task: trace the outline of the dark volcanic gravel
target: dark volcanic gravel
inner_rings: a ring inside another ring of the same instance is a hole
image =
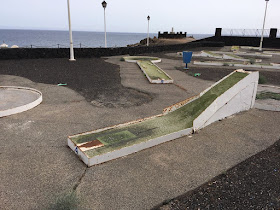
[[[194,190],[190,191],[185,194],[164,203],[154,209],[168,210],[171,209],[220,209],[238,209],[242,210],[255,209],[280,210],[280,139],[274,145],[241,163]]]
[[[92,104],[96,106],[117,107],[122,107],[137,106],[152,100],[152,97],[148,94],[130,88],[126,88],[121,85],[121,80],[118,66],[106,62],[102,59],[96,58],[85,59],[79,59],[75,62],[70,62],[66,59],[39,59],[17,60],[6,60],[0,61],[0,74],[5,75],[12,75],[24,77],[36,82],[56,85],[60,83],[67,83],[67,87],[68,87],[78,92],[85,97],[87,101],[92,102]]]
[[[215,81],[217,81],[221,79],[236,69],[237,68],[227,68],[229,67],[223,68],[203,67],[192,67],[188,70],[187,71],[185,70],[181,67],[177,67],[175,68],[186,73],[192,75],[196,73],[201,73],[201,77],[200,75],[198,78],[206,80]],[[259,71],[259,74],[265,77],[267,81],[267,84],[276,85],[276,86],[280,86],[280,74],[279,72],[265,71]]]

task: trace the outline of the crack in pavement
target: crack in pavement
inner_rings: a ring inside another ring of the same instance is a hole
[[[84,178],[88,169],[88,167],[86,167],[83,173],[76,184],[75,184],[73,188],[73,192],[75,192],[81,183],[83,178]]]

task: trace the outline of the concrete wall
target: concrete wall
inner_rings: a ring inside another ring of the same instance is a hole
[[[200,116],[195,119],[193,123],[193,127],[194,131],[201,129],[214,122],[220,120],[237,113],[251,109],[254,105],[256,96],[258,82],[259,76],[259,72],[252,72],[246,77],[240,81],[215,100]],[[218,83],[222,81],[221,79]]]
[[[229,36],[222,36],[222,28],[216,28],[215,36],[211,37],[201,40],[202,41],[224,42],[225,46],[231,46],[235,45],[240,46],[250,46],[259,47],[260,45],[260,41],[261,37],[257,37]],[[271,30],[270,28],[270,33],[269,37],[264,37],[263,46],[263,47],[268,48],[280,48],[280,38],[276,38],[277,34],[277,29],[273,28]]]
[[[130,47],[108,48],[75,48],[75,58],[80,58],[101,57],[105,56],[128,55],[137,55],[147,53],[152,53],[168,51],[181,51],[199,47],[222,47],[225,45],[221,42],[205,41],[195,41],[190,43],[173,45],[149,46],[150,47],[144,46]],[[61,49],[53,48],[24,48],[12,49],[0,49],[0,60],[15,59],[27,59],[50,58],[69,58],[69,48],[59,48]]]
[[[202,40],[205,41],[212,42],[210,41],[217,42],[222,42],[226,45],[224,46],[231,46],[235,45],[240,46],[250,46],[259,47],[260,43],[260,38],[258,37],[245,37],[229,36],[225,36],[217,37],[213,36]],[[275,38],[273,39],[265,37],[263,43],[263,47],[268,48],[280,48],[280,38]]]

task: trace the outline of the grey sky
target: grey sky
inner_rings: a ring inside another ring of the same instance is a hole
[[[151,16],[150,28],[152,32],[163,31],[170,31],[172,26],[177,31],[186,31],[189,33],[214,33],[215,27],[229,28],[260,29],[262,27],[265,5],[265,0],[167,0],[107,0],[108,5],[106,10],[107,16],[107,31],[116,32],[146,32],[147,28],[147,15]],[[0,28],[39,29],[49,29],[68,30],[67,13],[67,0],[0,0],[1,9],[0,16]],[[99,31],[103,31],[103,9],[101,5],[102,0],[70,0],[71,6],[72,24],[73,30]],[[266,28],[280,28],[280,0],[270,0],[269,3]]]

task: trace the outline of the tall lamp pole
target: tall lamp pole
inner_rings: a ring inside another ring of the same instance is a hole
[[[147,41],[147,46],[149,46],[149,26],[150,16],[147,17],[148,23],[148,28]]]
[[[104,9],[104,26],[105,40],[105,48],[107,48],[107,44],[106,31],[106,19],[105,10],[107,6],[107,5],[106,1],[104,1],[102,2],[102,6]]]
[[[266,5],[264,18],[263,25],[262,34],[260,44],[259,51],[262,51],[263,42],[264,36],[264,30],[266,18],[268,4],[269,0],[264,0],[266,1]]]
[[[70,57],[69,61],[75,61],[74,54],[73,44],[72,33],[71,24],[70,9],[70,4],[69,0],[67,0],[68,6],[68,16],[69,26],[69,30],[70,46]]]

